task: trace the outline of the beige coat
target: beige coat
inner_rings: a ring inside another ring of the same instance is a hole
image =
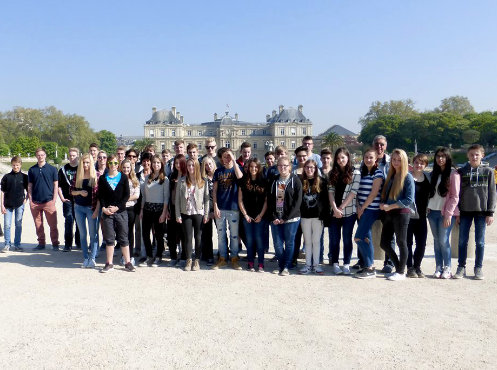
[[[187,211],[186,209],[187,205],[187,190],[186,177],[181,177],[176,185],[175,204],[175,215],[176,219],[181,218],[181,213],[186,215]],[[207,182],[205,182],[204,186],[201,188],[196,187],[194,195],[197,211],[202,212],[204,217],[208,217],[209,211],[209,190]]]

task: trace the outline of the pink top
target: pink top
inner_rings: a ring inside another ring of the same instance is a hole
[[[450,217],[455,216],[459,216],[459,211],[458,206],[460,189],[460,185],[461,181],[460,176],[457,170],[452,170],[450,177],[450,181],[449,188],[448,192],[445,198],[445,201],[441,213],[444,216],[448,216]]]

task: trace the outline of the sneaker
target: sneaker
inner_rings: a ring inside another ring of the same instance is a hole
[[[361,270],[362,268],[359,262],[358,262],[352,266],[351,269],[354,270]]]
[[[6,245],[1,249],[0,248],[0,252],[4,253],[9,251],[10,250],[10,246]]]
[[[125,265],[125,261],[123,255],[120,260],[120,266],[124,266]]]
[[[242,270],[242,268],[239,263],[237,257],[233,257],[231,260],[232,268],[235,270]]]
[[[344,264],[342,267],[342,273],[345,275],[349,275],[351,274],[351,270],[350,269],[349,264]]]
[[[14,249],[15,251],[19,252],[23,252],[24,250],[23,248],[19,246],[15,246]]]
[[[317,266],[316,268],[315,266],[314,272],[319,275],[323,275],[324,273],[324,271],[322,267],[321,266]]]
[[[270,262],[277,262],[277,258],[278,257],[274,256],[270,259]]]
[[[135,272],[136,270],[132,263],[130,262],[129,262],[124,265],[124,270],[130,272]]]
[[[302,275],[306,275],[310,273],[311,272],[311,268],[306,265],[307,266],[305,266],[301,269],[300,269],[298,273]]]
[[[413,267],[409,267],[407,273],[407,277],[410,278],[418,278],[418,276],[414,268]]]
[[[177,263],[178,265],[178,260],[176,259],[171,259],[168,264],[169,267],[176,267]]]
[[[453,276],[454,279],[462,279],[465,275],[466,277],[466,271],[465,267],[458,266],[456,272]]]
[[[53,246],[52,250],[55,251],[59,251],[59,246]]]
[[[136,266],[135,259],[136,258],[132,257],[130,259],[130,263],[134,266]]]
[[[145,262],[146,266],[148,267],[152,267],[153,265],[154,259],[152,258],[147,258]]]
[[[442,274],[442,268],[441,266],[437,266],[434,274],[433,275],[434,278],[440,278]]]
[[[186,266],[186,260],[179,260],[178,267],[183,268]]]
[[[332,268],[332,273],[336,275],[342,274],[342,269],[340,268],[338,263],[333,263]]]
[[[406,279],[406,275],[403,273],[399,273],[395,272],[394,274],[390,275],[387,279],[391,281],[399,281],[404,280]]]
[[[213,266],[212,267],[213,270],[218,270],[219,268],[223,268],[227,266],[228,264],[225,259],[226,258],[221,257],[217,260],[219,261]]]
[[[393,266],[392,266],[389,264],[385,264],[381,271],[379,272],[386,274],[392,273],[393,271]]]
[[[253,262],[249,262],[248,265],[247,270],[253,272],[255,272],[254,264]]]
[[[35,251],[45,250],[46,246],[45,248],[45,245],[38,245],[34,248],[32,249]]]
[[[158,257],[156,257],[153,262],[152,265],[152,267],[159,267],[162,263],[162,259]]]
[[[90,259],[88,264],[88,268],[94,268],[96,267],[96,263],[95,259]]]
[[[113,264],[106,263],[104,267],[100,270],[100,273],[106,273],[114,269],[114,268]]]
[[[264,266],[263,264],[259,264],[258,267],[258,268],[257,272],[262,273],[264,273]]]
[[[142,267],[146,265],[147,259],[146,257],[143,257],[139,259],[138,264],[139,267]]]
[[[198,271],[200,270],[200,266],[198,258],[197,260],[196,258],[193,262],[192,271]]]
[[[443,279],[450,279],[452,276],[451,270],[449,266],[445,266],[443,269],[443,271],[441,277]]]
[[[420,278],[425,278],[425,276],[421,269],[420,268],[416,268],[415,271],[419,279]]]
[[[285,268],[278,274],[281,276],[289,276],[290,274],[289,270],[287,269],[289,268]]]
[[[84,259],[84,261],[81,267],[82,268],[88,268],[89,264],[90,259],[89,261],[89,259]]]
[[[477,280],[484,280],[484,276],[481,267],[475,267],[474,270],[474,279]]]
[[[274,274],[278,274],[278,275],[282,272],[278,269],[276,269],[271,272]]]
[[[374,267],[370,268],[365,268],[363,269],[359,272],[354,275],[356,278],[363,279],[371,279],[376,278],[376,272],[374,268]]]
[[[72,246],[64,246],[63,252],[70,252],[72,248],[70,247]]]
[[[208,265],[206,266],[212,266],[214,264],[214,260],[212,259],[208,259],[206,264]]]
[[[187,259],[185,264],[184,271],[191,271],[192,269],[192,259]]]

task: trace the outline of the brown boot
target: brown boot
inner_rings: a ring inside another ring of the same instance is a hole
[[[235,270],[242,270],[242,268],[239,263],[238,261],[238,257],[233,257],[231,260],[232,268]]]
[[[192,267],[192,259],[187,259],[186,262],[186,264],[184,268],[184,271],[191,271]]]
[[[225,259],[226,258],[220,257],[216,265],[212,266],[213,271],[214,270],[218,270],[216,269],[222,268],[227,266],[227,263]]]
[[[199,260],[197,259],[196,258],[193,262],[193,264],[192,271],[196,271],[200,270]]]

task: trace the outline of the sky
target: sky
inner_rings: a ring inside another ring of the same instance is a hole
[[[460,95],[468,97],[477,111],[497,110],[497,1],[428,0],[356,1],[352,0],[304,1],[164,1],[38,1],[17,0],[0,3],[0,111],[7,111],[16,106],[35,108],[54,106],[65,113],[83,115],[95,130],[107,129],[118,135],[143,135],[143,125],[151,116],[153,107],[168,109],[175,105],[187,124],[210,121],[214,113],[223,114],[228,104],[231,116],[238,112],[240,121],[265,122],[265,116],[280,105],[296,107],[302,103],[304,115],[314,123],[313,134],[317,135],[336,123],[356,132],[360,131],[359,118],[365,114],[373,101],[412,99],[420,111],[436,108],[445,97]]]

